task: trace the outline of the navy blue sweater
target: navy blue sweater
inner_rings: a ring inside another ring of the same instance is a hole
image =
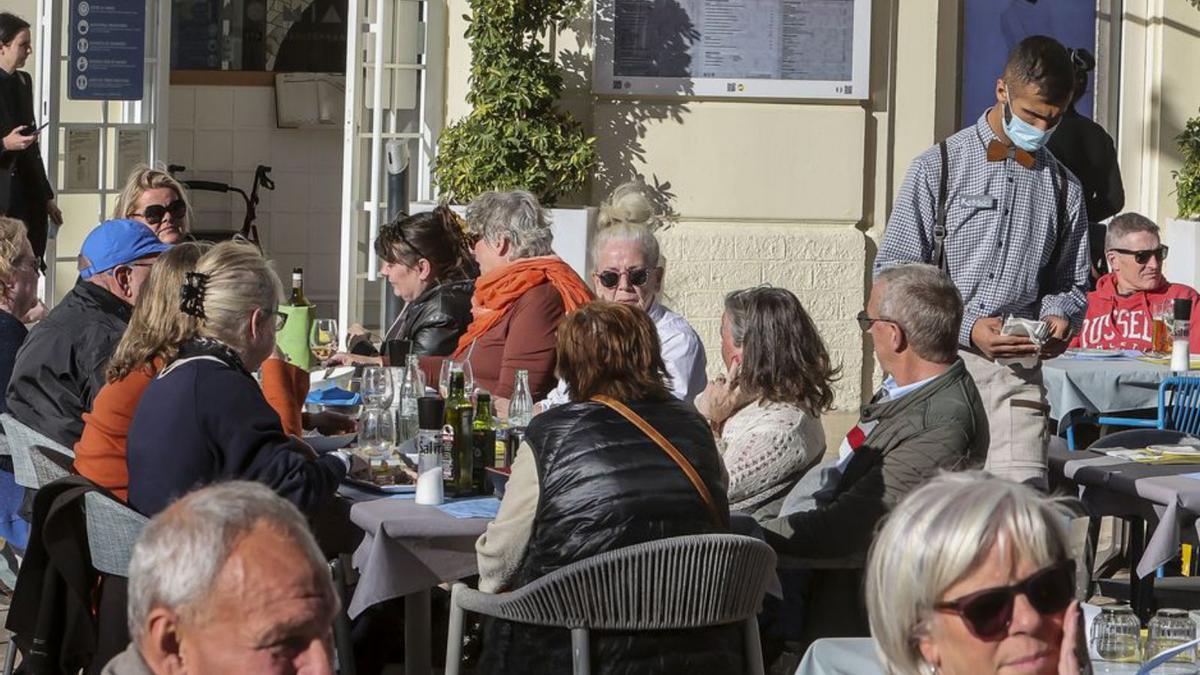
[[[129,503],[139,512],[151,516],[165,509],[173,500],[198,487],[223,480],[254,480],[269,486],[309,515],[325,500],[333,495],[346,470],[343,461],[327,454],[314,461],[299,454],[301,442],[284,434],[278,415],[270,408],[258,384],[240,367],[208,357],[182,361],[149,384],[140,401],[129,430],[127,446],[129,477]]]

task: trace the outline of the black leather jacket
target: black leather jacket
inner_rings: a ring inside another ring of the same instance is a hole
[[[474,286],[474,280],[464,280],[445,282],[429,288],[404,308],[385,336],[385,340],[409,340],[412,344],[410,353],[425,356],[448,356],[456,349],[459,338],[466,330],[472,319],[470,310]]]
[[[699,495],[680,468],[651,439],[611,409],[591,401],[561,405],[535,417],[528,429],[527,439],[536,459],[539,481],[539,499],[530,539],[512,583],[517,588],[568,564],[618,548],[669,537],[725,531],[726,527],[714,525]],[[650,635],[608,631],[591,636],[594,673],[651,674],[717,673],[735,675],[742,672],[742,644],[739,626],[727,626],[696,630],[662,631]],[[572,670],[569,631],[496,621],[486,624],[479,673],[560,673]],[[721,511],[728,513],[726,489],[721,477],[721,461],[707,425],[691,405],[674,400],[632,403],[630,407],[673,443],[695,468]]]

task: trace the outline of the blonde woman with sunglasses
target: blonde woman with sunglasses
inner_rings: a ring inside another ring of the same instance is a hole
[[[136,168],[129,176],[119,196],[113,217],[134,220],[146,224],[164,244],[174,244],[184,239],[190,230],[190,203],[186,190],[181,183],[167,172],[143,165]]]

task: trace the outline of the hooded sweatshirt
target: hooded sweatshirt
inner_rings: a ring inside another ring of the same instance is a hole
[[[1086,314],[1082,329],[1072,340],[1071,347],[1116,349],[1130,349],[1148,351],[1153,350],[1153,318],[1152,307],[1157,303],[1178,298],[1190,298],[1193,304],[1191,318],[1190,353],[1200,353],[1200,327],[1195,324],[1200,315],[1200,293],[1188,286],[1164,281],[1160,287],[1151,291],[1139,291],[1124,296],[1117,292],[1117,273],[1108,273],[1098,280],[1096,289],[1088,294]]]

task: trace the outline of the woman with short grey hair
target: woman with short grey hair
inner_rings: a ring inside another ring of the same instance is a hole
[[[533,401],[542,399],[555,388],[554,366],[556,361],[555,330],[563,315],[592,300],[592,294],[571,267],[552,252],[553,235],[547,213],[532,194],[526,191],[486,192],[467,206],[468,238],[480,270],[472,298],[472,320],[450,359],[470,361],[476,386],[490,392],[499,415],[506,417],[518,370],[527,371]],[[436,378],[443,358],[428,358],[421,360],[427,374]]]
[[[943,474],[914,491],[891,513],[872,545],[867,568],[866,593],[871,631],[888,672],[900,675],[981,675],[1004,672],[1071,675],[1080,673],[1079,640],[1083,634],[1078,603],[1074,601],[1074,570],[1065,529],[1070,513],[1063,505],[1023,485],[976,471]]]

